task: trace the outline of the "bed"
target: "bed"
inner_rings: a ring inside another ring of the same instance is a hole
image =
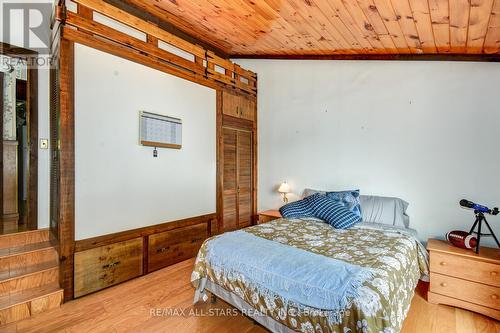
[[[244,237],[255,237],[256,242],[262,242],[271,249],[285,246],[303,254],[307,258],[329,260],[333,263],[342,263],[363,269],[371,275],[355,288],[356,293],[346,297],[347,301],[338,303],[335,308],[316,307],[291,299],[288,294],[276,291],[275,286],[267,288],[265,283],[253,281],[247,266],[235,265],[226,270],[223,263],[211,260],[211,252],[219,237],[229,237],[224,234],[207,239],[199,251],[191,279],[195,289],[195,302],[208,299],[207,291],[225,300],[273,332],[376,332],[391,333],[399,332],[409,309],[416,285],[419,279],[428,280],[428,265],[427,252],[410,229],[376,223],[360,223],[349,229],[336,229],[320,220],[312,218],[283,218],[268,223],[247,228],[236,233],[245,233]],[[336,276],[327,277],[326,281],[335,281]],[[293,261],[287,262],[293,272]],[[253,261],[251,265],[259,265],[257,261]],[[260,252],[259,256],[266,257]]]

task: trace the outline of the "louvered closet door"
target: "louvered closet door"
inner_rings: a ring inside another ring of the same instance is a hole
[[[238,148],[237,152],[238,160],[237,158],[238,180],[238,227],[242,228],[250,225],[252,220],[252,133],[247,131],[238,131],[238,142],[237,144]]]
[[[223,222],[223,231],[228,231],[238,229],[237,198],[237,141],[238,133],[236,130],[228,128],[222,128],[223,142],[223,147],[222,151],[223,157],[223,173],[222,177],[223,185],[223,210],[222,214]]]

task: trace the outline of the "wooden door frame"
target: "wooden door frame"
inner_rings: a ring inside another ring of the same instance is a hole
[[[27,72],[27,110],[29,117],[28,121],[29,143],[28,187],[27,226],[28,230],[34,230],[38,228],[38,67],[36,61],[31,62]],[[0,42],[0,54],[15,58],[19,58],[25,61],[38,56],[38,52],[10,45],[6,43]],[[0,132],[2,143],[0,146],[0,156],[2,156],[1,170],[3,170],[3,102],[2,104],[2,115]],[[0,183],[2,195],[0,196],[2,205],[2,211],[0,211],[3,216],[3,178],[0,174]],[[2,80],[2,93],[3,91],[3,78]]]

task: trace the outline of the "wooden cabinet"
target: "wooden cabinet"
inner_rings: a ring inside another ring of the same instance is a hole
[[[221,164],[222,172],[222,231],[228,231],[242,228],[251,225],[253,212],[253,131],[222,126],[222,160]]]
[[[481,247],[479,255],[472,251],[455,247],[444,241],[430,239],[427,247],[430,253],[430,289],[428,295],[428,302],[433,303],[446,304],[471,310],[500,320],[500,249]]]
[[[256,100],[252,97],[246,97],[228,92],[223,90],[222,95],[222,113],[226,115],[251,121],[255,121],[256,111]]]
[[[156,270],[196,256],[197,253],[203,242],[208,236],[208,232],[207,223],[179,228],[152,235],[149,236],[148,245],[148,272]]]
[[[75,253],[74,260],[74,271],[75,275],[74,286],[74,296],[79,297],[87,294],[119,283],[133,278],[142,275],[143,271],[143,238],[136,238],[129,240],[99,247],[84,251]]]
[[[268,211],[263,211],[258,213],[258,223],[260,224],[267,223],[280,218],[282,217],[280,212],[277,210],[266,210]]]

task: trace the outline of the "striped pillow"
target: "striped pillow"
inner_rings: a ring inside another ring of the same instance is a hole
[[[313,217],[313,213],[309,204],[307,200],[303,199],[304,200],[300,200],[293,202],[289,203],[281,207],[279,210],[283,218],[298,218]]]
[[[337,201],[331,199],[324,195],[316,194],[304,199],[304,200],[308,201],[310,208],[315,217],[322,219],[337,229],[346,229],[351,227],[355,224],[360,222],[361,218],[347,208],[343,206],[343,204]]]
[[[362,217],[360,202],[360,190],[353,190],[351,191],[345,191],[327,192],[326,195],[329,198],[338,201],[351,211],[358,216]]]

